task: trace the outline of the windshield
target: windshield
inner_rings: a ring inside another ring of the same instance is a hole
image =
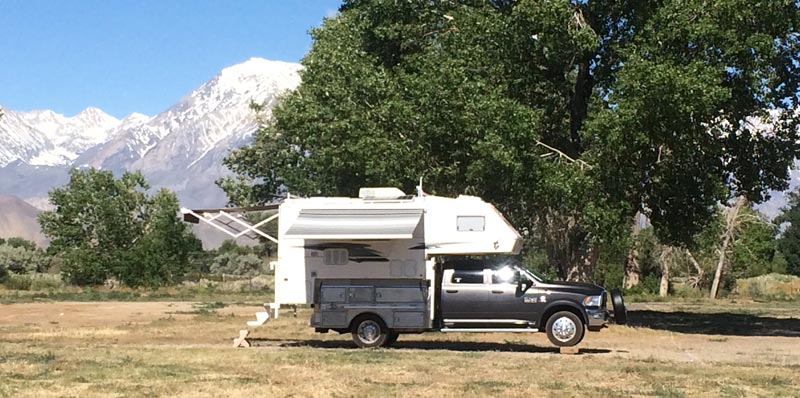
[[[520,267],[514,267],[520,271],[520,273],[525,275],[533,281],[537,282],[538,283],[543,283],[545,282],[543,278],[542,278],[530,271],[522,268]]]

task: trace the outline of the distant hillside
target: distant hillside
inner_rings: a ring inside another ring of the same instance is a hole
[[[46,247],[49,243],[45,236],[41,233],[36,217],[41,211],[25,201],[13,196],[0,194],[0,238],[19,237],[34,241],[41,247]],[[230,237],[205,224],[192,225],[192,229],[196,236],[202,240],[205,249],[214,249],[220,246],[223,241]],[[242,236],[237,242],[244,245],[253,244],[252,240]]]
[[[36,208],[24,201],[13,196],[5,195],[0,194],[0,238],[21,237],[36,242],[39,246],[43,246],[47,245],[47,240],[41,232],[36,218],[40,211]]]

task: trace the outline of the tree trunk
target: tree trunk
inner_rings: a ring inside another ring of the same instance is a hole
[[[690,250],[686,249],[685,252],[690,262],[694,267],[697,272],[696,278],[694,283],[691,283],[693,288],[697,288],[701,285],[704,274],[704,271],[692,254]]]
[[[591,58],[587,57],[582,60],[578,66],[578,70],[570,106],[570,135],[571,147],[568,151],[569,155],[577,159],[582,150],[582,146],[580,134],[585,119],[588,111],[588,99],[591,93],[592,84],[592,78],[590,74],[590,64]]]
[[[545,248],[550,264],[556,267],[560,277],[566,280],[581,281],[593,281],[594,270],[598,256],[598,247],[592,243],[589,234],[580,227],[574,217],[563,215],[556,212],[547,212],[540,217],[540,232],[543,238]]]
[[[709,297],[712,299],[716,299],[722,274],[724,268],[726,255],[728,248],[733,240],[735,231],[738,226],[738,214],[740,210],[746,202],[745,196],[740,196],[734,206],[728,209],[726,217],[726,223],[722,238],[722,243],[719,252],[719,257],[718,262]]]
[[[636,247],[632,247],[627,256],[624,267],[623,285],[624,289],[629,289],[639,284],[641,272],[640,267],[638,260],[638,251]]]
[[[634,218],[631,236],[633,237],[634,241],[627,255],[624,267],[623,286],[625,289],[629,289],[639,284],[641,275],[641,270],[638,259],[639,256],[638,247],[636,240],[641,229],[640,216],[642,214],[637,212]]]
[[[576,247],[574,247],[573,257],[566,274],[566,280],[571,281],[592,282],[594,278],[594,271],[599,253],[599,248],[586,239],[582,242],[575,242]]]
[[[664,297],[668,296],[669,282],[669,264],[671,256],[672,247],[665,246],[662,251],[661,256],[661,262],[662,274],[660,284],[659,292],[659,296]]]

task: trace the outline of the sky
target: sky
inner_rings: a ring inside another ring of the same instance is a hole
[[[20,111],[48,108],[69,117],[92,105],[119,119],[133,112],[154,115],[166,109],[192,90],[213,77],[222,69],[253,57],[298,62],[312,45],[308,30],[320,25],[324,17],[335,15],[341,0],[8,0],[2,0],[0,7],[0,107]]]

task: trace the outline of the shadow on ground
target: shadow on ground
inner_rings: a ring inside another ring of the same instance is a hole
[[[556,347],[544,347],[520,343],[508,343],[461,341],[431,341],[411,340],[403,341],[401,336],[400,340],[393,344],[390,349],[442,350],[465,352],[483,352],[487,351],[506,352],[545,353],[558,354],[560,350]],[[255,346],[302,347],[329,349],[357,349],[356,345],[350,340],[286,340],[257,338],[247,340]],[[603,354],[613,352],[607,349],[585,348],[579,348],[579,354]]]
[[[699,334],[710,334],[740,336],[771,336],[800,337],[800,319],[792,318],[784,318],[764,317],[746,314],[720,313],[667,312],[648,310],[628,311],[628,325],[682,333]]]

